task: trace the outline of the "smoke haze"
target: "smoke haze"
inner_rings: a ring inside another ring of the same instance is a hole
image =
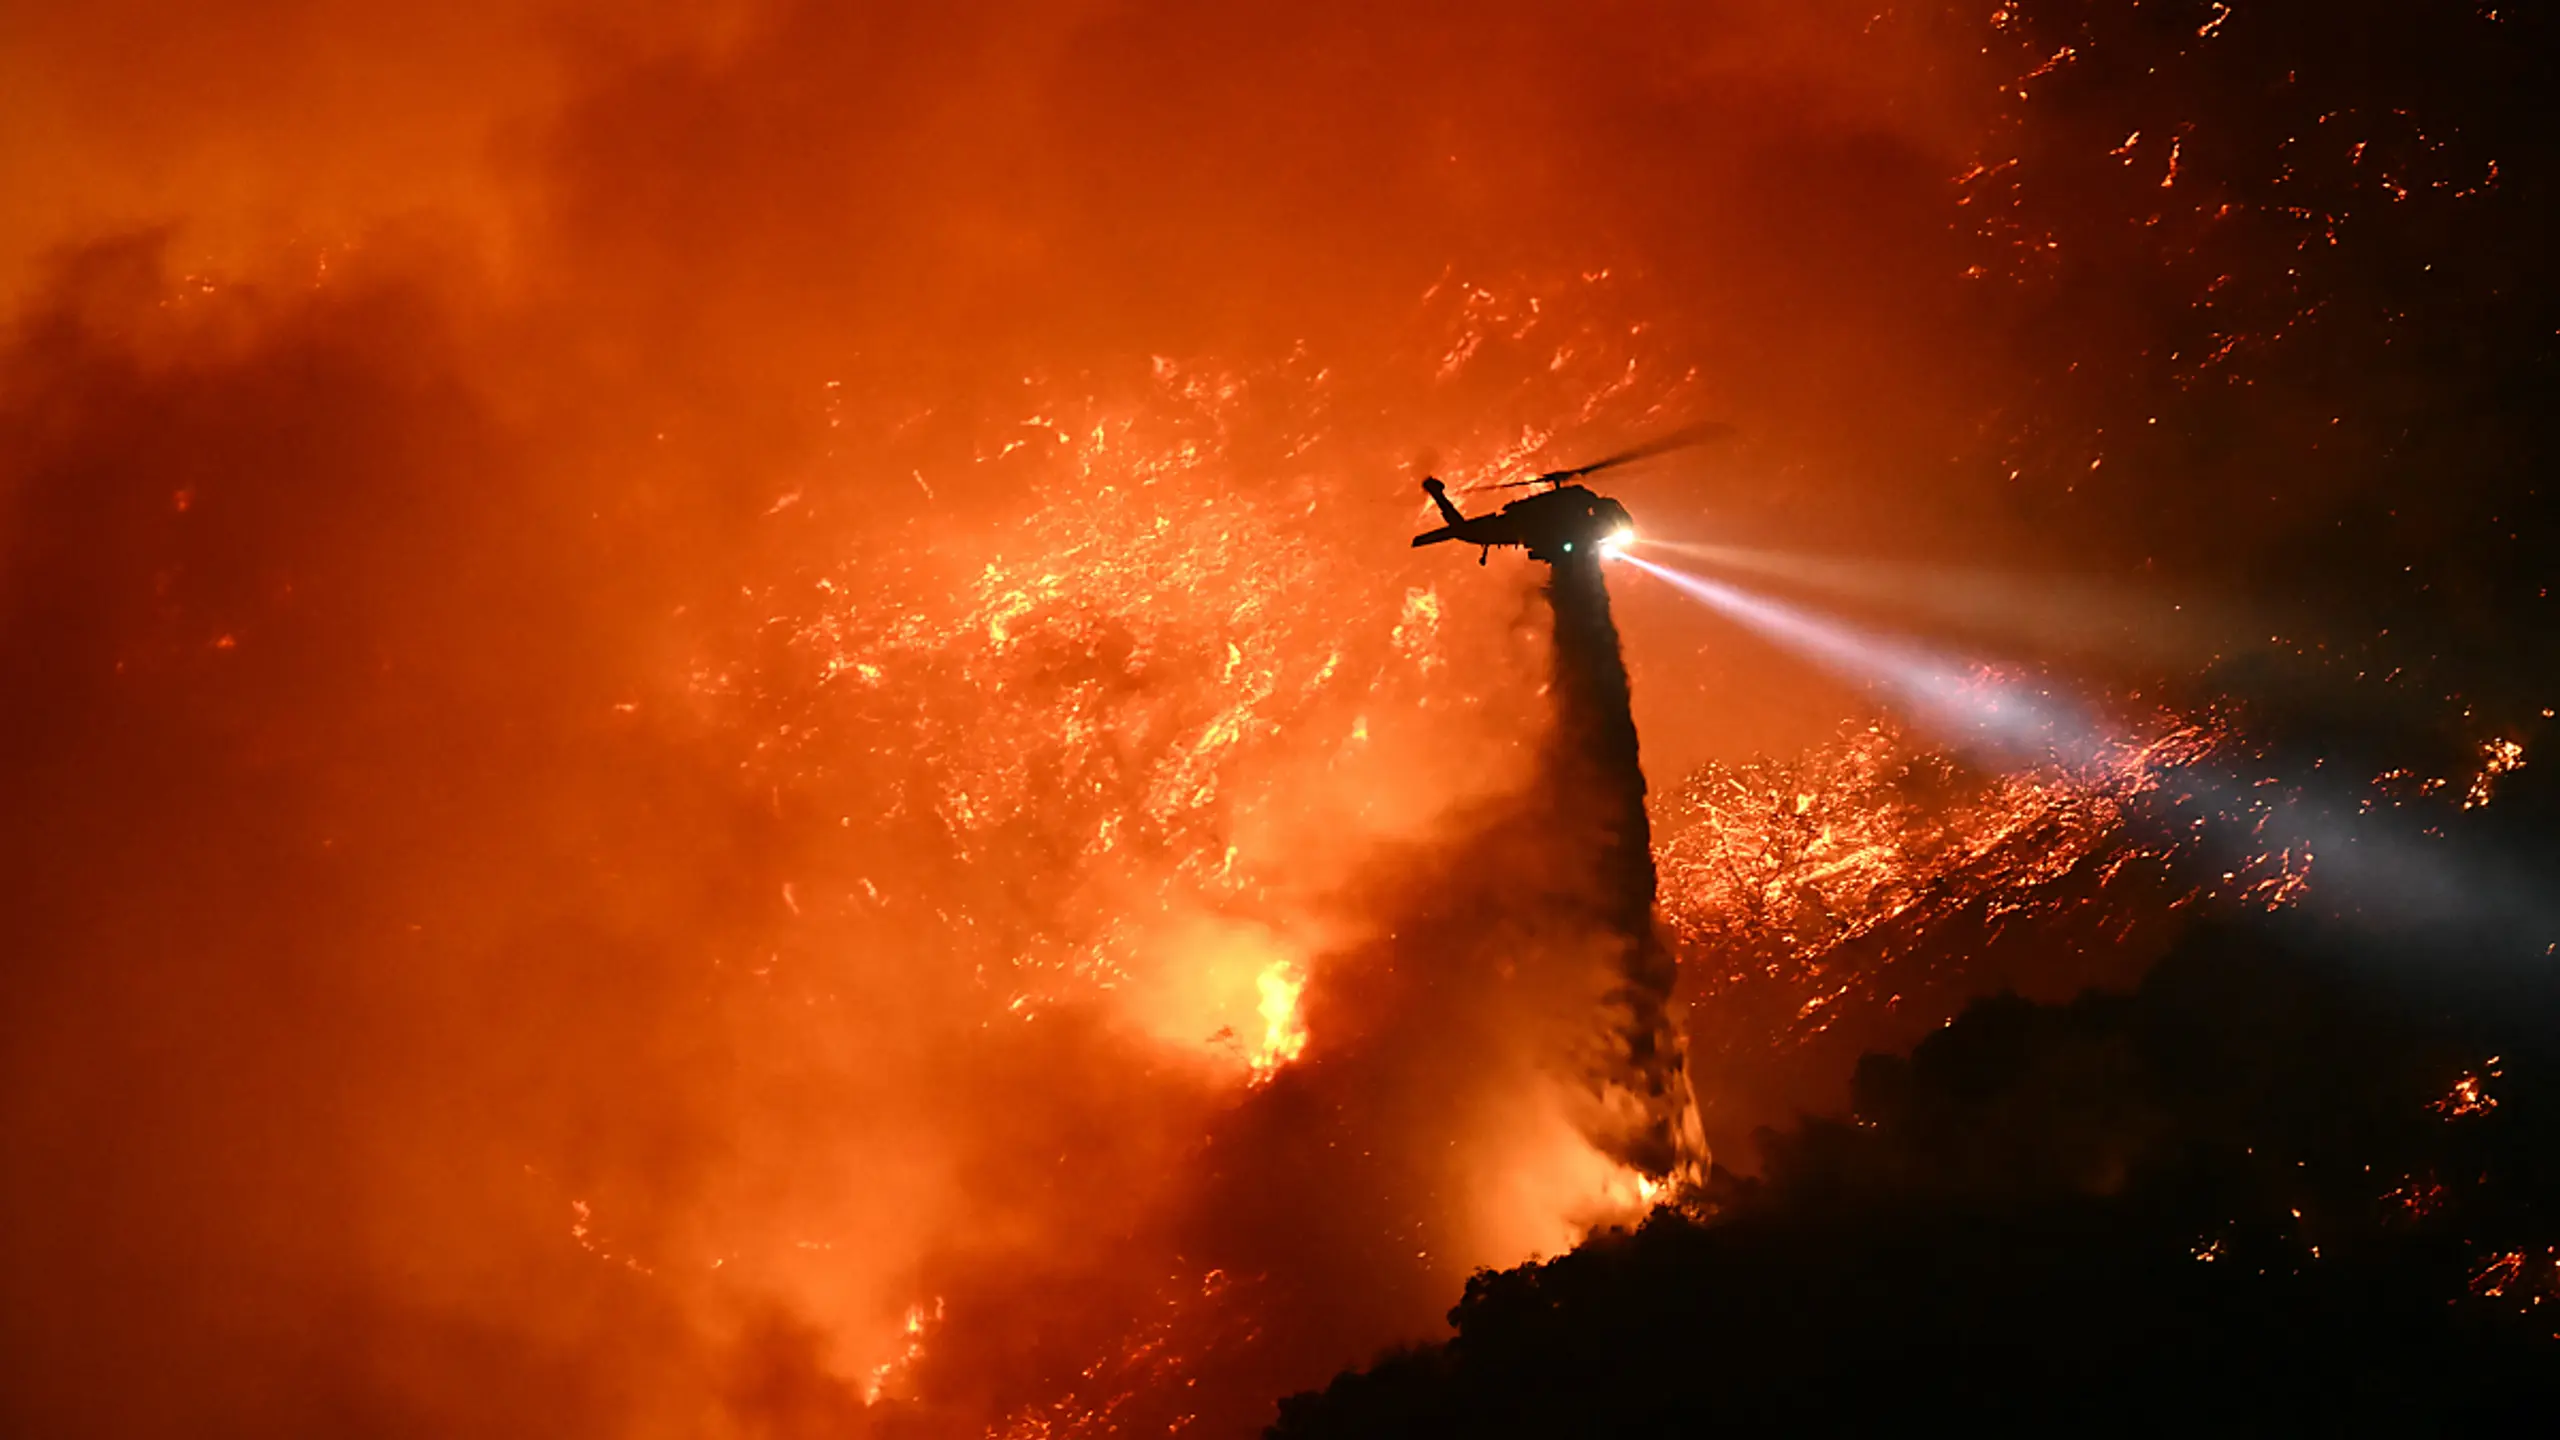
[[[2021,439],[2013,408],[2062,367],[1966,274],[1984,252],[1949,183],[1999,140],[2018,36],[1987,53],[1979,18],[1831,5],[720,7],[474,9],[275,2],[18,8],[6,30],[0,353],[0,902],[14,989],[0,1032],[2,1414],[16,1431],[113,1435],[1054,1433],[1181,1419],[1227,1434],[1381,1345],[1429,1336],[1472,1269],[1554,1252],[1639,1203],[1677,1050],[1631,736],[1609,730],[1592,872],[1554,865],[1543,801],[1583,696],[1624,685],[1602,595],[1561,594],[1553,629],[1526,568],[1409,554],[1419,450],[1460,483],[1584,461],[1704,419],[1743,438],[1611,474],[1649,533],[2011,562],[2063,548],[2112,580],[2201,572],[2321,518],[2273,505],[2200,539],[2151,470],[2074,451],[2086,406]],[[1656,776],[1817,743],[1865,697],[1666,598],[1621,596],[1637,722]],[[1643,1135],[1595,1149],[1590,1045],[1614,1024]],[[2152,337],[2112,314],[2078,332],[2128,355]],[[1781,1086],[1732,1128],[1807,1101]]]

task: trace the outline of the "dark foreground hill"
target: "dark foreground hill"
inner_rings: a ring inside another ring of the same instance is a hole
[[[1857,1074],[1854,1117],[1764,1135],[1766,1174],[1749,1181],[1718,1172],[1711,1215],[1656,1217],[1550,1261],[1477,1277],[1454,1312],[1455,1340],[1395,1355],[1282,1404],[1275,1437],[1831,1432],[1936,1419],[2004,1429],[2434,1434],[2544,1414],[2560,1393],[2560,989],[2540,955],[2490,958],[2471,941],[2354,945],[2305,921],[2197,931],[2133,993],[2040,1007],[2009,996],[1980,1003],[1907,1057],[1869,1056]]]

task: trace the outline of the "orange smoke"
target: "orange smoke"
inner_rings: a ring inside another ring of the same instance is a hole
[[[1960,270],[1941,209],[1965,136],[1934,41],[1831,5],[1636,6],[1592,19],[1526,4],[1390,17],[1338,7],[1018,6],[966,14],[778,3],[599,20],[561,6],[490,16],[372,6],[78,7],[31,19],[8,44],[13,209],[0,254],[15,318],[0,363],[0,665],[7,675],[5,901],[23,986],[5,1028],[9,1417],[30,1432],[621,1434],[1039,1433],[1184,1420],[1230,1434],[1338,1366],[1434,1331],[1469,1271],[1552,1250],[1651,1201],[1653,1179],[1597,1150],[1584,1053],[1611,977],[1548,918],[1583,902],[1518,809],[1549,714],[1549,627],[1523,568],[1407,554],[1417,449],[1463,482],[1725,416],[1754,439],[1725,458],[1628,474],[1627,501],[1667,533],[1771,513],[1821,513],[1840,544],[1985,520],[1897,483],[1962,427],[1943,400],[1990,359],[1943,323]],[[1666,606],[1622,606],[1654,773],[1822,735],[1849,701]]]

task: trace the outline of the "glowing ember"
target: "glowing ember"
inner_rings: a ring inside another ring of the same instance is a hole
[[[2431,1103],[2430,1108],[2448,1121],[2484,1115],[2498,1108],[2498,1100],[2486,1092],[2481,1075],[2475,1072],[2466,1073],[2457,1079],[2446,1095]]]
[[[2467,1281],[2471,1294],[2484,1300],[2505,1300],[2519,1310],[2535,1308],[2547,1300],[2560,1299],[2560,1247],[2541,1247],[2533,1249],[2511,1249],[2489,1253],[2475,1262]]]
[[[2446,1187],[2431,1176],[2409,1178],[2379,1198],[2409,1220],[2422,1220],[2443,1210],[2449,1193]]]
[[[2481,765],[2467,786],[2461,808],[2467,811],[2484,807],[2490,803],[2499,779],[2524,766],[2524,746],[2515,740],[2500,738],[2483,742],[2480,748]]]

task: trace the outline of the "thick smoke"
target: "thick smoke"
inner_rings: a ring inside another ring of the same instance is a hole
[[[1109,1408],[1116,1424],[1205,1423],[1213,1430],[1248,1428],[1267,1415],[1268,1397],[1313,1383],[1339,1363],[1346,1337],[1428,1333],[1474,1256],[1559,1249],[1589,1225],[1633,1219],[1657,1188],[1703,1182],[1708,1167],[1670,997],[1676,973],[1655,916],[1652,852],[1627,679],[1597,564],[1566,562],[1546,587],[1549,658],[1546,729],[1517,784],[1474,802],[1428,839],[1379,856],[1353,907],[1376,918],[1367,941],[1316,960],[1306,1056],[1217,1120],[1194,1160],[1204,1191],[1168,1228],[1175,1252],[1159,1263],[1189,1266],[1216,1279],[1169,1301],[1182,1315],[1152,1384],[1128,1396],[1129,1373],[1082,1377],[1069,1410]],[[1197,1385],[1165,1385],[1168,1370]]]

